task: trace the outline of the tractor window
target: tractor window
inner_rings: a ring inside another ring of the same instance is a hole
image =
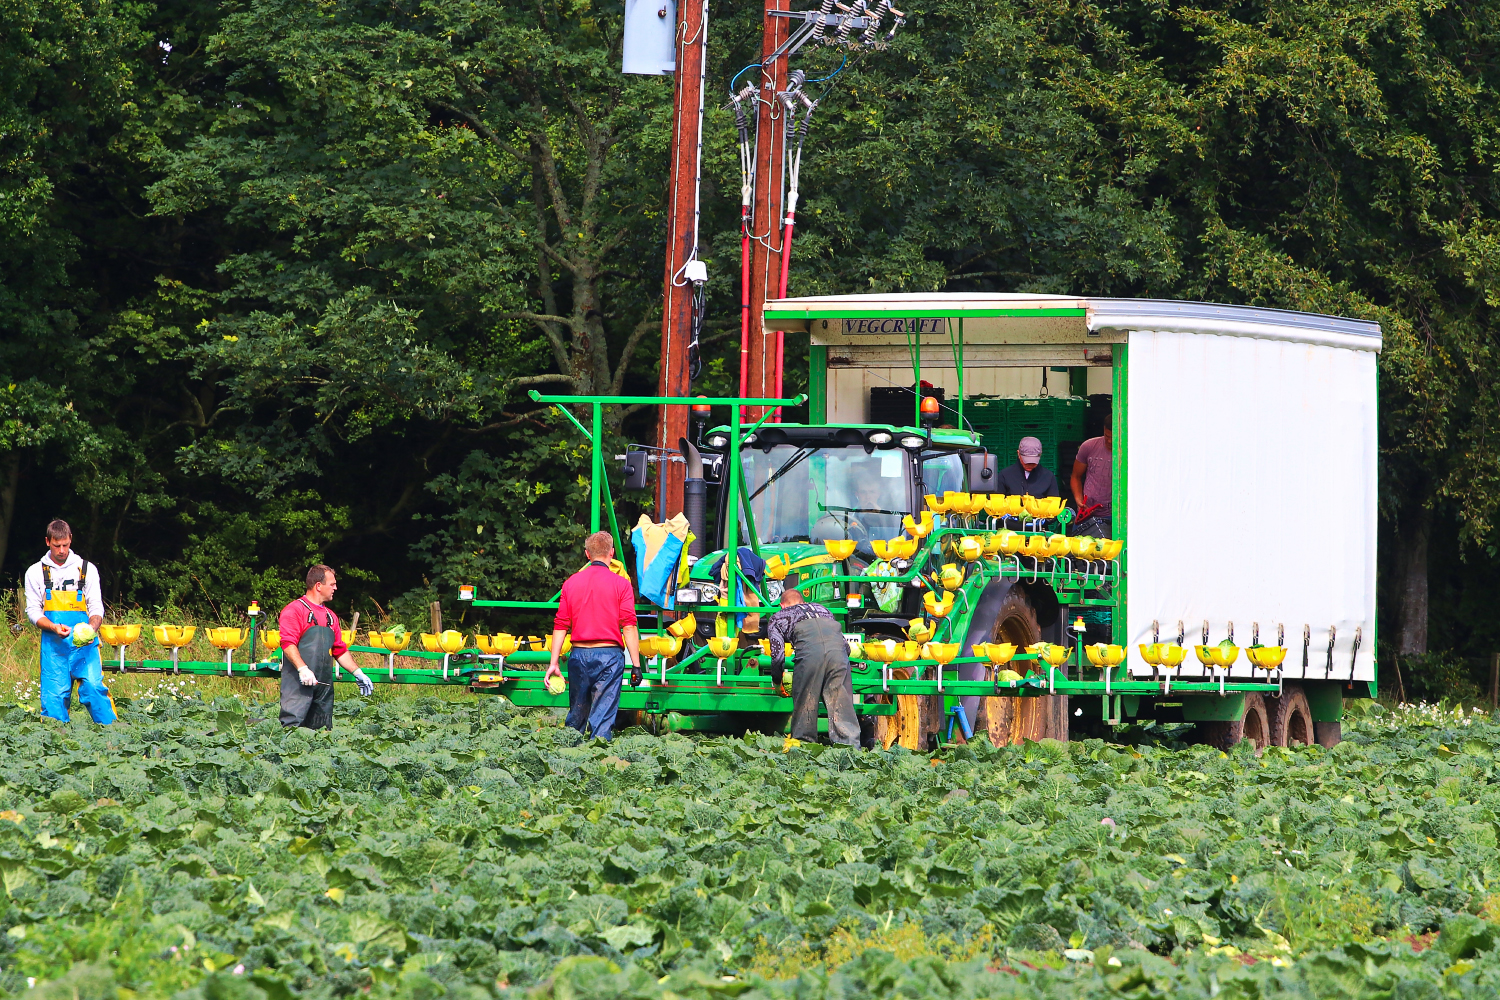
[[[967,479],[962,456],[954,453],[940,456],[924,458],[922,465],[923,473],[923,488],[925,493],[941,497],[943,493],[948,491],[967,492]]]
[[[811,542],[851,538],[863,543],[872,538],[888,538],[900,533],[901,517],[909,511],[907,480],[908,463],[904,454],[894,450],[866,454],[862,448],[803,448],[783,444],[766,451],[746,449],[741,454],[757,532],[762,543]]]

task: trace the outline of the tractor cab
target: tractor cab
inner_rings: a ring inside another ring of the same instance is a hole
[[[742,544],[753,538],[755,555],[770,564],[757,595],[774,605],[785,587],[800,586],[807,597],[847,613],[850,630],[859,619],[887,617],[902,624],[917,611],[904,607],[921,595],[895,584],[849,585],[816,582],[818,577],[896,573],[910,567],[887,551],[885,542],[902,537],[905,522],[927,510],[925,495],[985,490],[995,474],[995,459],[985,451],[977,435],[969,431],[879,424],[828,425],[766,424],[743,436],[739,456],[742,481],[738,511]],[[721,597],[729,492],[727,482],[721,484],[714,549],[694,563],[691,586]],[[729,447],[729,428],[715,427],[703,436],[705,459]],[[709,622],[699,623],[706,636]]]

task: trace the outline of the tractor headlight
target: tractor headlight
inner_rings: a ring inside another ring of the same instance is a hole
[[[694,605],[704,603],[701,592],[698,588],[681,588],[676,591],[675,600],[678,605]]]
[[[785,588],[783,581],[777,580],[769,580],[766,584],[766,594],[768,601],[774,604],[779,602]]]
[[[714,584],[706,583],[698,584],[698,589],[701,595],[701,603],[709,603],[717,600],[720,595],[720,588]]]
[[[925,438],[913,435],[905,435],[900,440],[900,444],[902,448],[910,450],[917,450],[922,448],[926,442]]]
[[[892,433],[884,431],[875,431],[868,435],[867,440],[872,444],[879,446],[888,445],[893,439]]]
[[[713,434],[707,439],[707,443],[714,448],[724,448],[728,443],[728,437],[723,434]]]

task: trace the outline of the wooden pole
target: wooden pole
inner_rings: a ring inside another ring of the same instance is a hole
[[[675,106],[671,153],[668,222],[658,396],[682,398],[690,394],[688,346],[691,338],[693,286],[682,279],[681,270],[694,254],[699,206],[699,174],[701,167],[703,80],[707,47],[706,0],[681,0],[678,9]],[[665,520],[682,510],[684,465],[672,462],[657,463],[658,475],[664,477],[662,508],[655,513],[658,520]],[[660,408],[656,439],[657,447],[677,451],[679,439],[688,436],[687,407],[665,406]]]
[[[756,188],[752,205],[752,219],[749,374],[746,383],[746,396],[773,397],[776,383],[775,337],[763,330],[763,313],[766,300],[777,296],[780,278],[783,205],[785,117],[775,95],[786,87],[787,61],[784,57],[767,64],[768,57],[786,40],[791,29],[792,18],[765,16],[760,89],[757,104],[758,137]],[[766,11],[791,9],[789,0],[765,0]],[[765,409],[747,406],[749,420],[759,419]]]

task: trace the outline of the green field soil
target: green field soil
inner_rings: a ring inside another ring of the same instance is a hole
[[[980,742],[932,756],[790,744],[781,737],[659,737],[631,730],[609,745],[583,741],[550,713],[514,711],[494,697],[341,699],[334,732],[281,731],[272,701],[167,690],[165,680],[119,699],[123,723],[108,729],[40,720],[25,699],[0,709],[0,863],[6,910],[0,944],[0,989],[44,1000],[170,997],[247,1000],[353,996],[758,997],[1494,997],[1500,994],[1500,923],[1499,787],[1495,784],[1500,728],[1479,715],[1367,709],[1337,749],[1243,750],[1049,743],[999,748]]]

